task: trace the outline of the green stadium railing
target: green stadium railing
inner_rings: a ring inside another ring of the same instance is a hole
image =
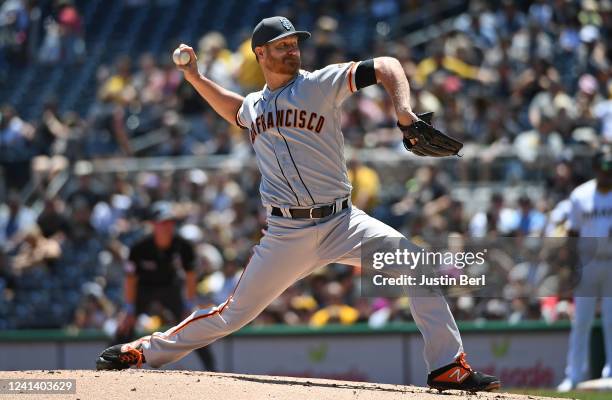
[[[237,336],[283,336],[292,335],[296,336],[319,335],[387,334],[402,333],[417,333],[418,330],[415,323],[407,322],[394,322],[377,329],[370,328],[367,324],[363,323],[351,325],[329,325],[318,328],[302,325],[297,326],[279,325],[248,326],[233,334]],[[108,336],[99,330],[54,329],[28,330],[12,330],[0,331],[0,342],[68,341],[90,341],[107,340]],[[496,321],[476,322],[470,321],[468,322],[459,322],[458,325],[462,333],[479,332],[537,331],[547,331],[570,330],[570,321],[560,321],[550,324],[540,321],[526,321],[515,324],[510,324],[503,321]],[[594,323],[595,328],[602,327],[599,320]]]

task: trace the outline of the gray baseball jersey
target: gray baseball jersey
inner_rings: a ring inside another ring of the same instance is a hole
[[[328,204],[350,195],[351,189],[343,153],[343,137],[340,125],[340,105],[355,89],[355,71],[358,61],[340,64],[334,64],[313,72],[300,71],[295,78],[284,86],[272,91],[266,85],[262,91],[247,95],[237,114],[237,123],[242,127],[248,129],[251,142],[254,148],[258,165],[262,175],[260,190],[264,206],[289,207],[304,207],[319,204]]]

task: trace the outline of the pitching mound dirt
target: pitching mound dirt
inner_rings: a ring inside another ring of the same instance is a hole
[[[436,391],[419,387],[410,386],[313,379],[184,371],[151,370],[103,371],[75,370],[54,371],[0,371],[0,379],[76,379],[76,394],[64,395],[35,394],[28,395],[27,399],[94,399],[98,400],[127,399],[164,399],[250,400],[269,399],[287,400],[308,399],[329,400],[360,399],[392,400],[429,399],[447,400],[458,399],[515,399],[528,400],[542,398],[533,396],[510,394],[499,392],[471,394],[464,392],[451,391],[440,394]],[[0,398],[7,398],[6,394],[0,394]],[[8,398],[22,397],[17,394]]]

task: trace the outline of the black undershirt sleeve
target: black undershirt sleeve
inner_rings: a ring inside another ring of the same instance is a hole
[[[360,62],[356,69],[355,74],[355,81],[357,90],[377,83],[373,59],[370,59]]]

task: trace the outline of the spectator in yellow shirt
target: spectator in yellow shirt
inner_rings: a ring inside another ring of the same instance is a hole
[[[443,49],[439,48],[434,51],[433,55],[422,60],[417,66],[414,78],[419,85],[425,85],[429,77],[437,71],[444,70],[456,75],[464,79],[487,81],[487,77],[479,67],[470,65],[455,56],[447,55],[445,54]]]
[[[339,323],[343,325],[350,325],[355,323],[359,317],[359,311],[351,306],[344,304],[343,298],[343,289],[341,284],[337,282],[331,282],[326,285],[325,294],[327,306],[314,313],[310,320],[310,325],[314,327],[321,327],[331,323]]]
[[[351,159],[348,164],[348,176],[353,188],[351,196],[352,204],[361,209],[369,213],[377,204],[380,190],[380,181],[377,172],[373,169],[366,166],[358,159]]]
[[[235,78],[244,93],[248,93],[261,90],[265,83],[265,80],[255,56],[251,48],[251,42],[249,37],[246,40],[242,42],[237,51],[238,57],[241,61],[235,75]]]

